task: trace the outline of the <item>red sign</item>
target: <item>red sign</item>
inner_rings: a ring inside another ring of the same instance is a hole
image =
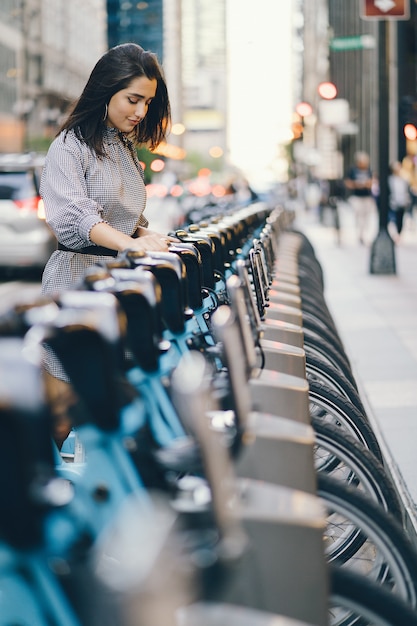
[[[393,20],[391,19],[404,20],[409,19],[410,13],[409,0],[362,0],[361,14],[361,18],[366,19],[382,19]]]

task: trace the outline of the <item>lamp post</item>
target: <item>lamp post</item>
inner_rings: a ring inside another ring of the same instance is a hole
[[[379,79],[379,199],[378,203],[379,215],[379,230],[376,238],[371,247],[370,268],[370,274],[396,274],[396,268],[394,243],[387,230],[388,220],[388,207],[389,145],[389,25],[387,20],[381,20],[378,25],[379,67],[378,73]]]

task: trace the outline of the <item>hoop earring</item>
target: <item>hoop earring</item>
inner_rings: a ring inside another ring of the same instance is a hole
[[[105,109],[104,114],[102,120],[103,121],[105,121],[107,119],[108,111],[108,105],[106,102],[105,107]]]

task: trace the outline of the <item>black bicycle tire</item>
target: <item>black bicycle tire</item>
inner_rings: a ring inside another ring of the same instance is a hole
[[[308,276],[314,275],[317,282],[321,287],[324,292],[324,274],[323,269],[314,252],[310,247],[308,251],[302,247],[299,251],[298,255],[299,273],[308,272]]]
[[[304,250],[300,249],[298,252],[297,258],[299,267],[298,273],[308,273],[308,276],[314,276],[314,280],[321,286],[322,290],[324,290],[324,276],[323,269],[316,256],[314,253],[308,253],[306,254]]]
[[[302,301],[301,310],[303,320],[309,321],[320,329],[324,329],[326,334],[326,332],[331,334],[333,340],[344,354],[344,357],[348,360],[344,345],[337,327],[330,313],[326,313],[321,306],[314,306],[309,303],[305,304]]]
[[[309,400],[325,410],[336,419],[341,428],[345,428],[354,438],[362,442],[362,444],[374,454],[379,461],[383,463],[383,456],[378,442],[374,432],[367,419],[351,402],[325,385],[314,381],[309,381]],[[322,419],[316,416],[311,412],[312,423],[314,428],[314,418]]]
[[[306,353],[306,358],[312,353],[321,357],[329,362],[343,374],[355,388],[357,388],[357,384],[353,375],[350,365],[346,360],[341,353],[334,349],[331,344],[330,344],[311,332],[307,329],[304,329],[304,335],[303,346]]]
[[[318,293],[324,293],[323,288],[323,284],[319,277],[314,273],[309,271],[304,267],[299,267],[297,273],[297,277],[299,284],[302,289],[306,287],[310,288],[314,287],[315,291]]]
[[[329,626],[417,626],[417,613],[398,597],[367,578],[345,568],[329,565]],[[343,618],[338,621],[333,620],[331,615],[332,605],[341,606],[345,608],[356,611],[357,617],[353,615]]]
[[[292,232],[300,237],[301,243],[300,254],[316,259],[316,256],[314,247],[310,240],[304,232],[296,228],[292,228],[291,231]]]
[[[325,556],[329,563],[338,564],[347,564],[348,568],[361,540],[371,540],[388,562],[390,577],[395,576],[395,580],[398,587],[393,592],[402,598],[414,610],[417,606],[417,552],[407,535],[404,527],[378,505],[362,493],[320,472],[317,477],[317,495],[324,503],[328,511],[342,512],[353,524],[351,536],[346,538],[345,545],[341,544],[335,552],[326,551]],[[383,562],[379,571],[385,573],[386,566]],[[370,579],[370,571],[366,573]],[[382,584],[381,579],[377,579]]]
[[[301,305],[301,309],[308,311],[310,311],[315,314],[319,313],[322,315],[322,319],[333,327],[334,331],[338,332],[337,331],[336,325],[334,320],[327,305],[324,295],[315,294],[310,290],[304,287],[300,289]]]
[[[334,334],[339,337],[339,332],[335,322],[327,307],[324,299],[314,295],[304,288],[301,292],[301,302],[300,307],[303,312],[312,314],[315,318],[320,320],[327,328],[331,329]]]
[[[357,390],[346,377],[341,374],[339,370],[332,365],[327,361],[311,353],[306,361],[306,375],[308,380],[314,380],[321,382],[344,396],[367,418],[366,411],[359,394]],[[315,375],[317,376],[315,380]]]
[[[344,348],[336,347],[332,344],[335,342],[330,342],[320,335],[317,328],[315,331],[311,330],[307,327],[304,327],[304,339],[308,346],[309,345],[315,346],[316,342],[320,342],[319,349],[323,354],[323,358],[328,358],[329,360],[333,360],[334,364],[341,368],[342,370],[346,370],[346,376],[352,379],[353,375],[350,360],[346,353]],[[356,382],[353,383],[356,387]]]
[[[337,334],[333,331],[331,327],[325,325],[315,314],[308,311],[302,310],[302,328],[309,330],[325,341],[332,345],[334,349],[344,354],[345,350],[341,341]]]
[[[323,274],[321,266],[317,263],[315,258],[310,264],[305,257],[303,259],[302,255],[298,255],[298,267],[297,274],[300,280],[306,282],[310,284],[312,283],[316,285],[318,290],[324,293],[324,285]]]
[[[316,420],[314,427],[317,445],[327,450],[339,460],[338,467],[341,461],[354,473],[349,476],[348,484],[354,484],[357,489],[356,476],[374,501],[379,503],[385,511],[392,515],[402,524],[403,518],[401,503],[393,482],[387,473],[383,465],[376,459],[374,455],[355,439],[340,432],[339,428],[329,423]],[[316,471],[322,471],[328,474],[327,464],[320,468],[315,464]],[[330,463],[331,476],[338,479],[334,472],[334,464]]]

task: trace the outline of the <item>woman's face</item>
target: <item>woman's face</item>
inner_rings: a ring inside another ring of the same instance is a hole
[[[143,76],[138,78],[133,79],[127,88],[115,93],[110,100],[108,106],[107,125],[127,134],[131,133],[137,125],[146,115],[150,103],[155,96],[157,87],[157,80]]]

